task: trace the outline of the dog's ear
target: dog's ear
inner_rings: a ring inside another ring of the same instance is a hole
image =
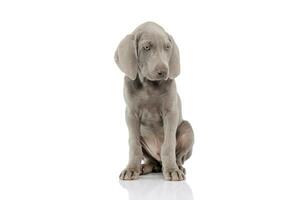
[[[169,37],[169,39],[172,44],[172,50],[170,59],[169,64],[169,77],[172,79],[176,78],[180,73],[180,58],[179,51],[178,47],[173,38],[170,34]]]
[[[133,34],[129,34],[121,41],[115,53],[115,54],[114,58],[116,63],[123,73],[124,72],[131,80],[135,80],[137,75],[138,69],[137,47],[137,40],[135,35]]]

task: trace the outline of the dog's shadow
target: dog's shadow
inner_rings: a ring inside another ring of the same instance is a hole
[[[138,180],[130,181],[120,181],[120,185],[125,188],[128,192],[129,196],[129,200],[154,200],[152,199],[159,200],[193,200],[193,196],[192,191],[188,184],[184,181],[174,181],[176,182],[169,181],[165,181],[162,176],[163,175],[159,174],[152,174],[140,176]]]

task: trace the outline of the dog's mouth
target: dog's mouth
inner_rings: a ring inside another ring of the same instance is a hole
[[[141,74],[144,79],[147,79],[152,82],[159,82],[164,80],[168,80],[169,76],[169,75],[168,71],[164,70],[158,71],[157,70],[151,71],[152,70],[148,71],[143,71],[142,68],[146,67],[142,65],[140,67],[139,65],[138,71],[139,69],[139,74]]]
[[[165,81],[167,80],[163,79],[152,79],[147,78],[143,79],[146,80],[144,81],[152,85],[159,85]]]
[[[154,82],[157,81],[161,81],[169,79],[168,78],[168,76],[166,75],[161,76],[157,75],[149,74],[151,75],[145,77],[150,81]]]
[[[157,86],[161,84],[163,80],[155,80],[145,79],[145,82],[149,83],[150,85]]]

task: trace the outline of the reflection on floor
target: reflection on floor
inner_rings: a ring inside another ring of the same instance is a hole
[[[154,200],[152,199],[159,200],[193,200],[193,196],[192,191],[188,184],[184,181],[173,182],[164,180],[161,174],[152,174],[141,176],[138,180],[132,181],[120,181],[120,185],[124,187],[128,192],[129,196],[129,200]]]

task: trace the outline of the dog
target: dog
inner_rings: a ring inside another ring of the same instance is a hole
[[[183,166],[184,162],[191,156],[194,142],[194,135],[192,127],[189,122],[182,119],[181,105],[181,101],[176,89],[175,79],[180,73],[180,63],[179,50],[172,36],[167,33],[161,26],[153,22],[147,22],[137,27],[132,33],[127,35],[120,43],[115,53],[114,59],[121,71],[125,73],[124,84],[124,96],[126,104],[126,121],[129,132],[129,159],[127,167],[122,171],[119,177],[123,180],[132,180],[136,179],[141,175],[147,174],[153,172],[162,172],[165,179],[171,181],[180,181],[185,179],[185,169]]]

